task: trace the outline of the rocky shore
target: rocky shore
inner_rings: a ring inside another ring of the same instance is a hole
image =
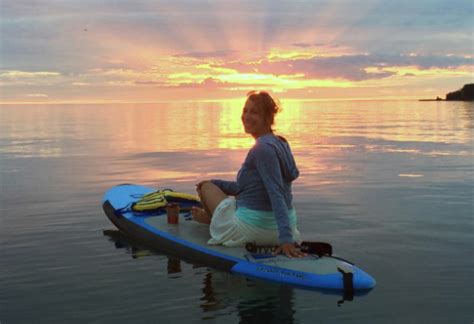
[[[447,94],[446,95],[445,99],[440,98],[439,96],[435,99],[421,99],[418,101],[474,101],[474,83],[470,84],[467,84],[463,86],[464,87],[456,91],[451,92]]]
[[[446,96],[446,100],[449,101],[474,101],[474,83],[470,83],[472,84],[468,84],[464,85],[462,89],[452,92],[448,93]]]

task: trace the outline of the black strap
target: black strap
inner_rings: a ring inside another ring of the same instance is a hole
[[[338,270],[342,275],[344,291],[343,300],[342,300],[338,302],[338,306],[339,306],[345,301],[352,301],[354,296],[353,276],[353,272],[347,272],[343,269],[339,267],[338,266]]]

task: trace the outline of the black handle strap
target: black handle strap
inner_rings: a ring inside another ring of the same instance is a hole
[[[354,296],[353,274],[353,273],[349,271],[346,271],[340,267],[337,267],[338,271],[342,274],[343,283],[344,291],[343,300],[339,301],[338,303],[339,307],[344,301],[352,301]]]

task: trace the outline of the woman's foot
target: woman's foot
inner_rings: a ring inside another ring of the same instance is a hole
[[[211,222],[211,218],[210,216],[204,209],[196,207],[192,207],[191,212],[193,220],[194,220],[200,223],[206,224],[210,224]]]

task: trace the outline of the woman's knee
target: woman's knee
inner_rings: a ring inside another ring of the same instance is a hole
[[[202,199],[204,194],[206,194],[215,190],[214,186],[215,187],[217,187],[212,182],[208,181],[201,181],[197,186],[196,190],[198,194],[201,198]]]
[[[204,181],[200,187],[201,192],[202,191],[207,191],[205,192],[211,191],[215,191],[216,189],[220,190],[220,188],[216,185],[214,184],[210,181]]]
[[[209,212],[213,213],[218,204],[227,197],[223,191],[217,186],[209,181],[205,181],[201,186],[199,191],[198,191],[201,199],[209,209]]]

